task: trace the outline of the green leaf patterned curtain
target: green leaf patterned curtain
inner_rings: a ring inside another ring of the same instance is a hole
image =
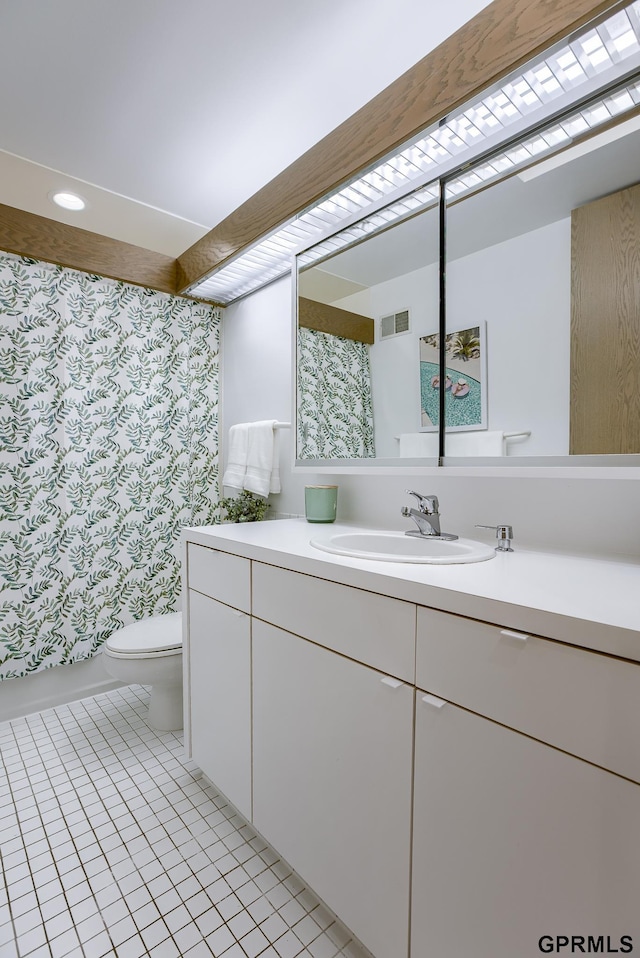
[[[219,313],[215,308],[150,290],[6,254],[0,254],[0,678],[10,678],[92,656],[113,630],[143,616],[175,610],[180,594],[179,532],[184,525],[214,522],[218,458],[217,414]]]
[[[375,457],[370,367],[368,348],[366,344],[305,328],[298,329],[298,456],[303,459],[350,458]]]

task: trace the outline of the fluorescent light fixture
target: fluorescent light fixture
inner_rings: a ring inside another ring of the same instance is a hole
[[[75,193],[67,191],[58,191],[53,193],[49,194],[52,201],[61,208],[71,211],[79,211],[84,210],[87,204],[83,197]]]
[[[634,117],[561,152],[525,170],[518,174],[519,179],[524,182],[532,180],[564,165],[581,156],[586,155],[631,133],[640,130],[640,114]]]
[[[596,97],[598,88],[612,87],[618,77],[628,76],[640,68],[640,0],[636,0],[590,27],[508,78],[454,115],[424,131],[397,152],[261,240],[189,288],[190,294],[226,305],[290,272],[292,255],[316,242],[321,246],[303,254],[306,263],[408,214],[406,209],[429,205],[438,192],[421,193],[422,186],[473,162],[473,158],[522,132],[522,142],[447,183],[448,197],[459,196],[477,187],[477,177],[486,182],[517,170],[538,155],[558,149],[576,137],[640,105],[640,83],[634,83],[532,136],[526,132],[550,114],[568,110],[591,89]],[[538,176],[552,167],[542,163],[520,174],[523,180]],[[573,158],[576,154],[569,150],[561,155]],[[596,148],[584,143],[584,151]],[[568,160],[557,157],[558,164]]]

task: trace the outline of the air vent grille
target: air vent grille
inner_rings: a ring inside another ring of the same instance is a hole
[[[380,337],[383,339],[410,331],[409,310],[404,310],[380,318]]]
[[[409,331],[409,310],[405,310],[395,314],[395,333],[397,334]]]

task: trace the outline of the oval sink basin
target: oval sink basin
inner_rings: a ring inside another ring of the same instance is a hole
[[[495,548],[477,541],[461,538],[454,540],[445,540],[408,536],[400,532],[349,532],[311,539],[310,544],[319,550],[334,554],[381,561],[439,564],[465,563],[483,561],[495,558]]]

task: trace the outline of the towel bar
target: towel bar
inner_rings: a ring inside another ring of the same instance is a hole
[[[504,433],[504,440],[519,439],[525,439],[531,437],[531,431],[522,431],[520,432],[512,432]],[[400,441],[400,437],[401,436],[397,435],[393,437],[396,441]]]

